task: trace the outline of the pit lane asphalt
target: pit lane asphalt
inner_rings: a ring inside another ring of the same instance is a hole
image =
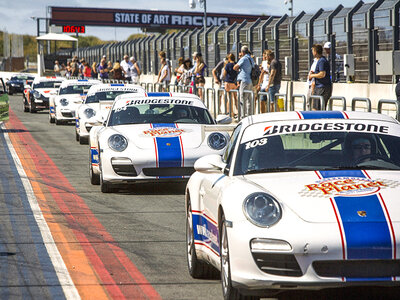
[[[22,112],[22,96],[18,94],[10,97],[10,107],[38,143],[46,152],[82,198],[102,224],[163,299],[222,299],[221,286],[220,282],[216,280],[193,280],[188,274],[186,262],[184,191],[185,184],[152,184],[131,186],[116,193],[108,194],[101,193],[99,186],[94,186],[90,184],[88,176],[88,160],[89,150],[88,145],[80,145],[75,140],[74,126],[70,125],[57,126],[48,122],[48,112],[44,111],[33,114]],[[285,293],[278,299],[400,299],[399,289],[380,289],[368,287],[352,289],[328,290],[321,292],[297,292]]]

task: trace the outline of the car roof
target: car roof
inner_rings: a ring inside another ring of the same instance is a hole
[[[62,81],[66,80],[66,78],[53,76],[49,76],[45,77],[36,77],[33,82],[34,83],[45,82],[58,81]]]
[[[92,85],[89,90],[87,95],[90,96],[100,91],[114,91],[131,89],[133,93],[133,91],[135,91],[144,93],[145,89],[139,85],[131,84],[106,84],[102,83],[97,85]]]
[[[245,118],[240,122],[244,125],[249,125],[262,122],[277,121],[291,120],[310,119],[320,120],[325,119],[335,119],[364,120],[383,121],[395,123],[400,123],[390,116],[385,114],[381,114],[369,112],[353,111],[291,111],[289,112],[280,112],[268,113],[253,115]]]
[[[72,80],[67,80],[63,81],[60,87],[61,88],[62,88],[73,85],[86,85],[101,84],[101,82],[100,80],[92,79],[76,79]]]
[[[193,94],[183,93],[157,92],[153,92],[147,93],[142,94],[133,94],[129,93],[118,96],[115,100],[116,102],[113,108],[117,108],[127,105],[127,100],[138,101],[135,102],[130,103],[134,105],[147,104],[173,104],[193,106],[204,108],[206,109],[204,104],[199,97]]]

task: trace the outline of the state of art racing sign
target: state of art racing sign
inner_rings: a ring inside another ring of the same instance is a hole
[[[86,8],[70,7],[51,7],[52,15],[50,23],[56,25],[72,24],[71,25],[111,26],[138,27],[185,28],[194,28],[203,26],[203,13],[182,12],[170,11],[136,10],[114,9]],[[234,14],[225,14],[207,13],[207,26],[231,25],[235,22],[240,23],[246,20],[249,22],[259,19],[268,19],[269,16],[246,15]]]

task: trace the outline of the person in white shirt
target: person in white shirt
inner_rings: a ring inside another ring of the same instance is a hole
[[[257,90],[257,91],[264,92],[266,91],[266,87],[268,86],[269,78],[269,65],[267,57],[267,50],[263,50],[263,60],[261,66],[261,72],[258,83]],[[262,95],[260,101],[261,99],[260,105],[261,103],[261,113],[265,113],[266,111],[266,103],[267,97],[266,95]]]
[[[123,61],[120,64],[120,65],[124,71],[125,77],[125,78],[127,81],[131,81],[131,76],[133,64],[129,61],[129,58],[125,53]]]
[[[162,58],[161,63],[161,70],[159,74],[157,82],[162,84],[162,92],[167,91],[171,78],[171,74],[170,69],[165,58]]]

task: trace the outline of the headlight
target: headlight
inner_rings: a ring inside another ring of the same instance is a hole
[[[95,116],[96,115],[96,111],[91,108],[86,108],[83,113],[84,113],[85,116],[89,119]]]
[[[111,136],[110,136],[108,140],[108,144],[110,148],[116,151],[120,152],[124,151],[127,147],[128,146],[128,142],[126,138],[123,136],[119,134],[115,134]]]
[[[265,193],[258,192],[250,195],[246,198],[243,204],[243,209],[246,216],[249,221],[255,225],[262,227],[268,227],[273,225],[279,221],[281,217],[281,209],[278,203],[272,196]]]
[[[216,132],[215,133],[211,133],[208,138],[208,143],[209,147],[215,150],[219,150],[223,149],[226,145],[227,143],[227,139],[223,134]]]
[[[60,104],[63,106],[66,106],[70,103],[69,102],[67,99],[63,98],[60,100]]]
[[[33,91],[33,95],[36,99],[40,99],[41,98],[41,94],[37,91],[35,91],[37,90]]]

